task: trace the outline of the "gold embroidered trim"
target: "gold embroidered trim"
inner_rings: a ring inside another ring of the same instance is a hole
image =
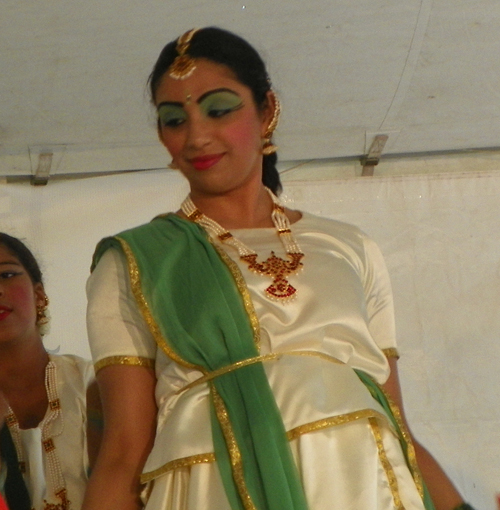
[[[287,439],[290,441],[297,439],[302,435],[334,426],[341,425],[362,419],[375,420],[378,418],[385,420],[390,425],[385,415],[377,411],[370,409],[357,411],[304,424],[294,428],[287,432]],[[188,467],[197,464],[215,462],[215,453],[205,453],[182,458],[175,459],[152,471],[141,475],[141,483],[146,483],[172,470],[179,468]],[[216,392],[217,398],[217,402],[221,401],[222,407],[217,411],[224,415],[224,422],[230,426],[227,415],[227,412],[220,396]],[[231,457],[231,462],[235,458],[241,462],[241,457],[236,443],[234,443],[236,449],[234,453]],[[228,431],[229,440],[234,437],[232,430]],[[219,406],[219,402],[215,405]]]
[[[260,353],[261,340],[260,335],[260,326],[246,282],[238,266],[221,247],[213,243],[210,238],[208,239],[216,250],[223,261],[227,266],[232,274],[238,289],[243,299],[245,309],[249,317],[253,333],[255,345]]]
[[[142,314],[157,344],[168,357],[182,366],[198,370],[204,374],[208,373],[206,369],[186,361],[170,348],[163,336],[158,325],[152,315],[145,297],[141,290],[139,269],[134,255],[127,242],[117,236],[127,260],[129,275],[132,291]],[[233,476],[245,510],[256,510],[248,492],[243,476],[241,456],[224,402],[212,385],[211,390],[213,398],[215,411],[226,441],[231,461]],[[229,268],[235,279],[238,289],[243,297],[245,309],[249,315],[255,343],[260,350],[260,329],[257,317],[247,288],[239,269],[229,256],[214,245],[223,260]]]
[[[133,294],[146,323],[148,326],[157,344],[168,357],[182,366],[200,371],[206,373],[204,368],[188,362],[179,356],[168,344],[164,338],[158,325],[153,317],[146,299],[141,288],[139,268],[134,255],[130,247],[127,242],[119,237],[116,237],[120,243],[127,260],[130,282]]]
[[[100,360],[94,364],[94,369],[96,373],[103,368],[107,366],[114,365],[121,365],[140,366],[154,369],[155,363],[153,359],[143,357],[131,356],[127,356],[122,355],[118,356],[112,356],[104,358]]]
[[[368,420],[372,430],[372,432],[376,442],[380,460],[386,474],[393,497],[396,510],[405,510],[400,497],[399,489],[397,479],[391,464],[387,456],[383,442],[382,436],[379,425],[375,417],[370,417]]]
[[[232,427],[227,410],[222,399],[213,384],[211,384],[211,392],[214,404],[215,411],[223,433],[229,453],[232,471],[234,480],[245,510],[257,510],[252,500],[245,483],[241,455]]]
[[[415,449],[409,432],[402,418],[400,409],[387,392],[380,386],[379,387],[384,394],[388,402],[397,424],[401,431],[404,440],[407,446],[407,453],[410,471],[411,471],[415,484],[422,499],[424,498],[424,487],[423,478],[417,462]]]
[[[301,425],[292,429],[287,432],[287,437],[289,441],[299,438],[302,435],[331,427],[346,424],[358,420],[378,417],[387,420],[387,417],[381,413],[372,409],[366,409],[322,419],[316,421]]]
[[[198,464],[215,462],[215,453],[206,453],[204,454],[200,454],[173,460],[158,468],[150,472],[142,474],[139,481],[144,484],[166,473],[166,472],[180,468],[192,466]]]
[[[259,362],[276,361],[287,355],[292,356],[305,356],[318,357],[333,363],[344,364],[343,362],[327,354],[315,351],[290,351],[286,352],[275,352],[264,355],[248,358],[208,373],[183,387],[179,389],[175,394],[179,394],[195,386],[239,369]]]
[[[400,357],[398,350],[395,348],[385,348],[387,349],[383,349],[383,352],[387,358],[394,358],[399,359]]]

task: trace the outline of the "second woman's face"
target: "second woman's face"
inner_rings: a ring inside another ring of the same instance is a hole
[[[25,338],[35,338],[38,334],[36,323],[36,309],[37,303],[43,303],[45,295],[41,284],[34,284],[24,267],[14,255],[2,245],[0,245],[0,344],[5,342],[21,340]]]
[[[272,116],[272,109],[269,105],[263,112],[257,109],[250,89],[238,81],[228,67],[199,58],[196,62],[196,69],[191,76],[184,80],[175,80],[166,74],[161,81],[156,94],[156,102],[159,118],[159,137],[171,155],[175,166],[179,168],[189,181],[192,192],[200,194],[218,194],[227,192],[244,185],[249,182],[260,181],[262,170],[262,139]]]

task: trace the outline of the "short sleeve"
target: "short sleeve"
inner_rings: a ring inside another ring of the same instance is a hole
[[[365,269],[364,282],[368,320],[368,328],[375,342],[388,356],[397,357],[397,345],[396,338],[393,297],[391,284],[387,268],[381,252],[377,244],[368,237],[363,239],[365,252]]]
[[[111,248],[104,253],[88,280],[86,289],[88,301],[87,314],[87,325],[90,348],[96,371],[110,364],[139,365],[153,367],[156,354],[156,343],[136,304],[130,285],[125,256],[118,249]]]

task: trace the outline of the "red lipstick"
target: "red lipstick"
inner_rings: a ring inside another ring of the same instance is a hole
[[[210,168],[219,162],[222,158],[224,154],[212,154],[210,155],[201,156],[191,159],[190,161],[193,167],[197,170],[206,170]]]
[[[0,306],[0,321],[4,319],[8,316],[9,316],[12,311],[10,308],[4,306]]]

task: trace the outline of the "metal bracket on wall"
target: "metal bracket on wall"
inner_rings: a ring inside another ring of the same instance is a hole
[[[35,172],[31,178],[31,184],[37,186],[42,185],[46,185],[48,182],[52,165],[53,156],[53,152],[43,152],[38,155],[38,164],[37,168]]]
[[[374,167],[379,163],[382,152],[388,139],[388,135],[378,135],[374,137],[374,138],[367,155],[363,156],[360,160],[362,167],[362,176],[374,176]]]

